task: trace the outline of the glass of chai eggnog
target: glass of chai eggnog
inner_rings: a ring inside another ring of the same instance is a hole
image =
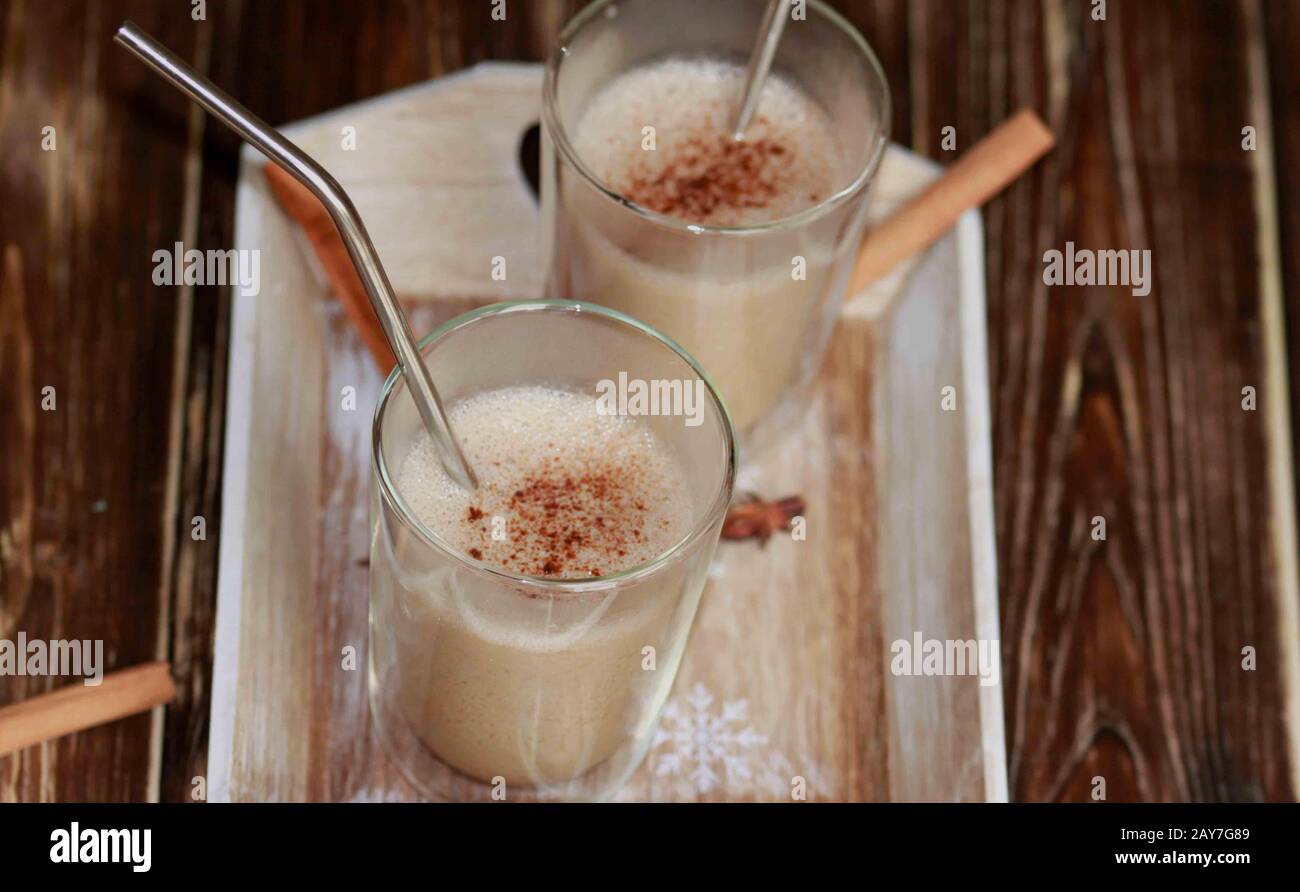
[[[887,82],[871,49],[848,22],[817,0],[794,4],[753,122],[738,142],[730,133],[749,55],[767,0],[597,0],[567,24],[547,65],[543,98],[543,212],[550,264],[548,294],[598,302],[634,316],[680,342],[709,372],[726,401],[746,452],[756,450],[794,420],[820,364],[840,306],[864,225],[867,188],[885,149],[891,112]]]
[[[373,443],[369,688],[375,724],[394,762],[422,794],[434,799],[531,801],[606,799],[618,790],[642,759],[680,662],[732,491],[737,458],[733,428],[722,401],[694,360],[671,341],[636,320],[602,307],[559,300],[494,305],[454,319],[422,341],[423,355],[447,405],[449,420],[480,483],[471,494],[448,477],[398,373],[389,376],[375,415]]]

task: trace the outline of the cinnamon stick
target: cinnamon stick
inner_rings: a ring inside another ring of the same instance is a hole
[[[346,314],[372,355],[384,375],[397,364],[345,246],[329,213],[315,196],[291,175],[274,163],[268,162],[263,168],[271,190],[280,204],[299,224],[307,236],[336,296],[342,304]]]
[[[132,715],[171,701],[176,693],[167,662],[153,662],[106,674],[98,686],[88,686],[79,681],[54,691],[0,709],[0,756],[52,739]]]
[[[899,263],[926,248],[948,230],[966,210],[979,206],[1001,191],[1054,146],[1053,134],[1032,110],[1022,109],[972,147],[935,182],[867,234],[861,246],[849,287],[850,296],[883,276]]]

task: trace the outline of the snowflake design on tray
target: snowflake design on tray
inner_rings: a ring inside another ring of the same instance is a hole
[[[695,793],[706,794],[719,788],[735,793],[762,791],[775,798],[789,799],[791,778],[797,773],[784,754],[769,747],[768,737],[754,729],[749,723],[747,699],[724,700],[719,709],[714,710],[715,696],[698,681],[687,693],[671,700],[663,711],[651,745],[651,766],[656,778],[674,777],[688,780]],[[820,772],[813,766],[806,774],[809,792],[824,788]]]

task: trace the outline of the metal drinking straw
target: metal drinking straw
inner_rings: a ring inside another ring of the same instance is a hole
[[[478,483],[447,420],[446,413],[405,316],[400,307],[374,247],[354,205],[336,180],[318,163],[269,125],[197,72],[129,20],[118,29],[115,38],[170,83],[257,148],[302,183],[322,202],[337,226],[426,427],[437,447],[445,470],[463,487],[472,491]]]
[[[733,138],[737,140],[743,139],[745,131],[749,125],[757,108],[763,86],[769,72],[786,23],[790,16],[788,10],[789,0],[770,0],[759,29],[755,45],[751,53],[745,77],[742,99],[732,129]]]

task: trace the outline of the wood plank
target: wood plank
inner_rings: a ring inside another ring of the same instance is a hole
[[[920,3],[913,23],[926,29],[922,94],[914,95],[916,145],[936,149],[934,127],[951,122],[966,145],[1016,106],[1037,106],[1057,131],[1060,147],[1041,166],[986,209],[998,528],[1012,797],[1019,799],[1088,800],[1096,777],[1105,777],[1109,799],[1292,799],[1291,739],[1283,718],[1294,630],[1278,630],[1289,595],[1276,573],[1279,546],[1268,470],[1273,451],[1265,411],[1243,412],[1241,388],[1267,381],[1261,271],[1256,254],[1255,159],[1241,149],[1241,128],[1253,115],[1247,4],[1109,3],[1107,21],[1092,21],[1088,2],[1042,4],[971,3],[946,16],[950,4]],[[1041,255],[1069,240],[1082,247],[1152,249],[1155,272],[1152,294],[1137,298],[1123,288],[1045,287]],[[1241,648],[1255,646],[1259,668],[1243,672]],[[1107,541],[1090,538],[1094,516],[1106,517]]]
[[[165,647],[166,586],[162,563],[166,508],[165,473],[178,307],[177,290],[152,285],[152,252],[179,238],[187,147],[184,103],[175,96],[154,94],[154,75],[108,45],[110,30],[128,11],[185,57],[194,51],[194,31],[189,22],[126,3],[19,2],[5,5],[0,24],[0,147],[7,159],[5,211],[0,217],[4,264],[0,280],[0,371],[5,382],[0,418],[5,443],[0,471],[0,637],[103,639],[106,668],[122,668],[155,659]],[[155,795],[161,709],[0,758],[0,800],[141,800]],[[0,702],[10,703],[60,686],[66,679],[29,676],[0,684]],[[41,151],[42,126],[56,127],[56,150]],[[39,401],[44,387],[55,387],[56,409],[44,412]]]
[[[165,554],[168,591],[167,635],[178,696],[167,710],[157,784],[162,801],[201,802],[206,796],[205,772],[215,600],[216,562],[221,516],[219,496],[229,308],[227,288],[205,283],[184,290],[184,314],[177,330],[178,345],[168,477],[170,485],[170,536]],[[190,151],[187,161],[182,227],[184,241],[202,249],[227,249],[229,228],[220,209],[221,183],[226,182],[220,162],[220,126],[191,104],[186,127]],[[212,17],[196,25],[195,65],[219,81],[224,73],[213,68],[213,49],[228,46],[238,20],[239,6],[215,8]]]

